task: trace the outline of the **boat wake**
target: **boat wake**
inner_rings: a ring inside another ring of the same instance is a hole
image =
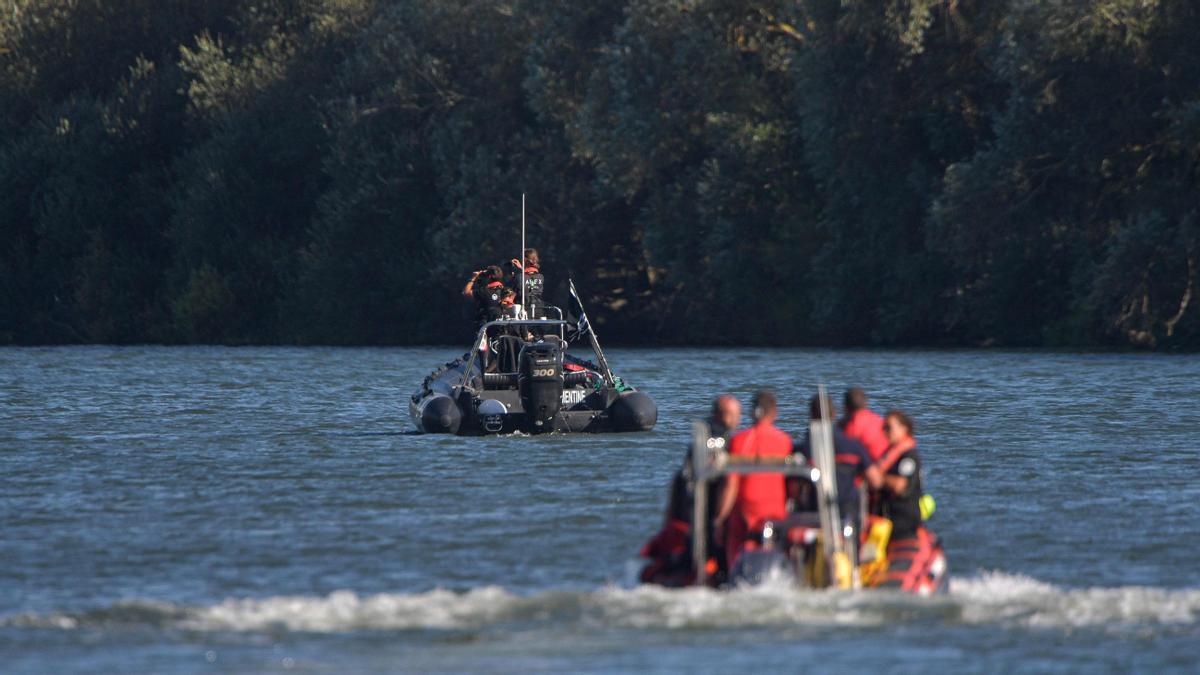
[[[671,590],[655,587],[620,588],[608,587],[589,592],[551,591],[522,596],[493,585],[460,592],[439,589],[421,593],[362,595],[340,590],[327,596],[282,596],[253,599],[231,599],[209,606],[187,606],[151,601],[132,601],[87,611],[44,614],[22,614],[0,618],[0,627],[74,630],[130,626],[204,632],[301,632],[324,633],[355,631],[460,630],[519,624],[531,628],[572,625],[588,627],[672,630],[837,625],[870,627],[899,621],[1057,629],[1100,627],[1117,630],[1168,627],[1191,629],[1200,623],[1200,589],[1174,589],[1130,586],[1064,589],[1023,576],[995,572],[953,581],[948,595],[926,598],[883,592],[798,591],[780,583],[725,593],[702,589]]]

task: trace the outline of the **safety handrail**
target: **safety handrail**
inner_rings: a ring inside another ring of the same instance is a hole
[[[697,421],[693,425],[692,450],[691,459],[695,484],[693,488],[692,551],[698,585],[706,583],[707,571],[705,563],[708,559],[707,546],[707,512],[709,483],[730,474],[775,474],[805,478],[816,484],[821,479],[821,472],[809,464],[802,456],[792,455],[777,457],[733,458],[724,447],[723,439],[711,437],[706,423]]]
[[[569,323],[559,319],[498,319],[483,324],[477,333],[468,356],[462,378],[459,384],[460,388],[468,388],[471,377],[479,351],[480,345],[487,337],[488,329],[497,326],[509,328],[516,327],[559,327],[561,332]],[[553,336],[561,340],[565,346],[567,340],[558,336]]]
[[[550,305],[541,305],[542,308],[556,311],[558,315],[558,320],[563,322],[564,314],[562,309],[556,306]],[[558,336],[565,346],[566,343],[565,334],[566,323],[564,321],[564,325],[560,327]]]

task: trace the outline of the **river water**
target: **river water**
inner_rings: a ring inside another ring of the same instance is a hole
[[[457,355],[455,349],[89,348],[0,349],[0,670],[7,672],[723,671],[734,668],[834,671],[1191,671],[1200,668],[1200,356],[983,352],[750,350],[611,350],[613,370],[658,400],[659,426],[638,435],[465,438],[413,435],[406,400],[431,368]],[[745,400],[759,384],[778,390],[785,430],[799,432],[804,401],[818,382],[866,387],[876,408],[900,407],[915,416],[930,490],[940,505],[931,525],[944,539],[953,578],[948,596],[917,598],[880,593],[800,592],[777,585],[727,593],[635,587],[636,551],[660,523],[667,483],[683,452],[688,428],[715,393],[728,391]]]

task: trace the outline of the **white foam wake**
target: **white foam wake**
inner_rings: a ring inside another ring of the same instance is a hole
[[[1023,576],[989,572],[974,578],[954,579],[950,594],[926,599],[889,592],[805,592],[782,583],[726,592],[697,589],[671,590],[654,587],[620,588],[608,587],[589,592],[555,591],[522,596],[492,585],[460,593],[441,589],[421,593],[362,595],[342,590],[326,596],[281,596],[253,599],[231,599],[208,606],[188,607],[158,602],[131,602],[86,612],[12,616],[0,620],[0,625],[69,629],[120,624],[152,625],[193,631],[272,632],[339,632],[363,630],[470,629],[515,623],[536,626],[584,625],[590,627],[657,629],[848,625],[871,626],[910,621],[956,624],[1072,628],[1095,626],[1114,628],[1200,624],[1200,590],[1135,587],[1064,589]]]
[[[1023,576],[991,572],[972,578],[954,578],[951,582],[951,596],[962,605],[962,619],[969,623],[1014,622],[1033,626],[1056,627],[1081,627],[1103,625],[1180,625],[1200,623],[1200,589],[1176,589],[1136,586],[1063,589]]]
[[[181,624],[183,628],[197,630],[259,631],[281,629],[310,632],[332,632],[354,630],[450,629],[484,625],[502,621],[522,602],[521,598],[494,585],[471,590],[462,594],[440,589],[418,594],[381,594],[362,597],[350,591],[338,591],[324,597],[286,596],[257,599],[233,599],[192,611]]]

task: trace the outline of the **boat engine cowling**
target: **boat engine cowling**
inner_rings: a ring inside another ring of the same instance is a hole
[[[787,557],[781,551],[773,549],[754,549],[743,551],[738,555],[730,576],[736,586],[755,586],[770,582],[774,579],[787,578],[793,577],[792,568]]]
[[[560,409],[563,390],[563,357],[561,347],[556,343],[538,342],[526,345],[521,350],[519,356],[519,375],[518,384],[523,406],[530,424],[530,431],[538,432],[552,430],[552,422]]]

